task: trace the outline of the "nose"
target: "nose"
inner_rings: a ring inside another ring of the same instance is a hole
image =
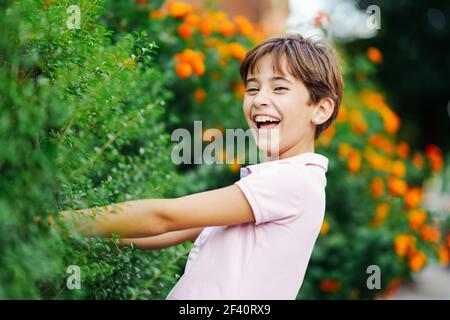
[[[254,96],[253,103],[255,107],[264,107],[270,105],[270,98],[268,94],[262,90],[261,90]]]

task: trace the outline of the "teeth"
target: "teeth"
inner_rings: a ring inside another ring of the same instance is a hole
[[[279,122],[280,120],[274,117],[269,116],[265,116],[259,115],[255,117],[255,122],[261,122],[274,121]]]

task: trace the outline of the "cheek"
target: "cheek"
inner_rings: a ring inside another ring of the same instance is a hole
[[[251,105],[248,100],[244,100],[242,108],[244,115],[247,118],[245,119],[249,119],[250,117],[251,109],[250,105]]]
[[[282,139],[282,143],[290,143],[290,140],[296,139],[302,135],[305,131],[307,124],[307,114],[301,112],[301,106],[297,105],[290,108],[285,109],[283,113],[283,119],[282,124],[280,130],[280,136]]]

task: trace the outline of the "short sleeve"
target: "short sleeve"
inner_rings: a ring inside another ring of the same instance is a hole
[[[279,170],[274,174],[264,174],[264,171],[252,173],[242,178],[235,183],[239,187],[246,197],[253,211],[255,218],[255,226],[267,222],[283,219],[300,215],[302,208],[302,199],[304,192],[304,183],[300,170],[289,170],[293,168],[288,167]]]

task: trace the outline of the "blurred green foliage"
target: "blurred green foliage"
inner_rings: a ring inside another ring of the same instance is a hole
[[[156,45],[144,33],[122,34],[112,44],[111,33],[98,21],[104,11],[101,1],[78,1],[82,14],[82,28],[70,30],[66,24],[69,14],[65,11],[72,1],[49,2],[28,0],[10,4],[7,10],[1,12],[0,59],[1,112],[0,119],[1,152],[0,157],[0,238],[2,253],[0,260],[0,298],[164,298],[181,269],[188,244],[166,250],[144,253],[132,248],[119,249],[113,240],[85,240],[67,230],[63,232],[50,226],[58,219],[53,216],[58,210],[83,208],[145,197],[162,197],[174,186],[177,176],[169,157],[169,137],[161,118],[170,94],[164,87],[164,77],[154,65]],[[82,291],[66,289],[66,268],[70,265],[80,265],[82,274]]]

